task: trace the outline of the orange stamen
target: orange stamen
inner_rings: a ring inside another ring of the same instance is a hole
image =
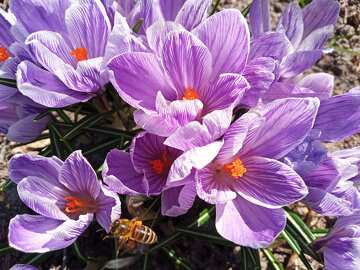
[[[188,88],[186,88],[184,92],[183,100],[192,100],[199,99],[198,92],[197,94],[196,90],[190,87]]]
[[[224,171],[231,176],[237,179],[238,178],[242,177],[246,172],[247,171],[244,165],[241,160],[237,157],[236,159],[231,162],[224,165],[223,168]]]
[[[154,172],[160,175],[161,174],[163,174],[171,165],[172,161],[168,158],[167,151],[166,152],[165,150],[160,159],[151,160],[150,163],[151,166]]]
[[[72,196],[67,196],[64,198],[67,202],[65,208],[65,212],[69,214],[81,214],[79,215],[90,213],[94,213],[96,210],[96,206],[94,201],[92,200],[80,198]]]
[[[0,47],[0,62],[5,62],[9,57],[10,59],[10,55],[8,51],[5,47]]]
[[[87,60],[88,58],[88,53],[86,48],[80,47],[81,48],[77,48],[71,51],[70,54],[71,55],[79,62],[80,61]]]

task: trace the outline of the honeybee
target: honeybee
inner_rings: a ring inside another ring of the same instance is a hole
[[[116,238],[118,246],[117,249],[118,254],[120,250],[125,251],[134,250],[137,246],[139,244],[149,245],[153,244],[157,242],[157,236],[155,232],[150,228],[142,224],[142,221],[137,218],[130,219],[132,220],[126,219],[119,219],[113,222],[110,232],[113,237]]]

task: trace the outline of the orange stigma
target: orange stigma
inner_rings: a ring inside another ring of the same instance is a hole
[[[236,159],[231,162],[226,164],[223,166],[223,170],[229,175],[237,179],[238,178],[242,177],[246,172],[247,171],[244,165],[241,160],[237,157]]]
[[[0,62],[5,62],[9,57],[10,59],[10,55],[8,51],[5,47],[0,47]]]
[[[172,161],[168,158],[167,151],[166,152],[165,150],[160,159],[151,160],[150,163],[151,166],[153,170],[156,174],[163,174],[171,165]]]
[[[196,90],[190,87],[188,88],[186,88],[184,92],[183,100],[194,100],[199,99],[198,92],[197,94]]]
[[[67,202],[65,208],[65,212],[69,214],[77,214],[81,215],[89,213],[94,213],[96,210],[96,206],[94,201],[92,200],[80,198],[73,196],[67,196],[64,198]]]
[[[88,58],[88,53],[86,48],[80,47],[81,48],[77,48],[71,51],[70,53],[78,62],[80,61],[87,60]]]

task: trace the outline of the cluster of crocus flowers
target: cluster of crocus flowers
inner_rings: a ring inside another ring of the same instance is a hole
[[[281,16],[275,30],[271,29],[268,0],[254,0],[250,10],[250,27],[241,12],[235,9],[226,9],[208,17],[211,1],[178,0],[102,1],[98,0],[38,1],[12,0],[9,14],[0,13],[0,28],[7,30],[5,35],[0,34],[0,73],[17,79],[19,91],[7,87],[0,93],[0,131],[15,140],[23,135],[23,141],[36,137],[47,126],[47,118],[25,129],[23,123],[45,108],[58,108],[86,101],[103,92],[104,84],[111,82],[121,98],[135,109],[134,120],[144,131],[135,136],[128,151],[113,149],[107,154],[102,171],[102,183],[79,150],[64,160],[27,155],[15,156],[10,162],[10,178],[17,183],[20,199],[38,215],[19,215],[11,220],[9,238],[10,245],[25,252],[44,252],[69,246],[87,228],[95,216],[99,224],[108,232],[112,220],[120,215],[119,195],[161,196],[161,214],[168,216],[177,216],[187,213],[197,198],[216,206],[216,229],[223,237],[239,245],[260,248],[269,246],[286,226],[286,216],[283,207],[301,200],[314,210],[323,215],[341,217],[330,236],[316,243],[325,256],[326,269],[335,269],[336,262],[329,257],[338,256],[348,261],[348,250],[359,249],[350,216],[356,217],[360,202],[358,184],[359,148],[329,153],[325,147],[326,142],[342,140],[360,130],[360,93],[357,87],[345,94],[332,97],[334,77],[324,73],[302,75],[324,54],[330,52],[324,45],[332,34],[339,12],[339,3],[334,0],[314,0],[302,10],[297,3],[290,3]],[[34,23],[29,23],[30,14],[39,14]],[[356,269],[357,260],[350,256],[352,269]],[[342,249],[342,240],[348,249]]]

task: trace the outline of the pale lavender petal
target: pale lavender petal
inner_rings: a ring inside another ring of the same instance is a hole
[[[340,4],[335,0],[317,0],[313,1],[303,9],[304,29],[304,37],[308,36],[312,32],[317,29],[329,25],[335,25],[336,21],[337,21],[340,9]]]
[[[65,21],[69,37],[72,43],[73,49],[80,48],[86,48],[88,52],[88,58],[94,58],[99,57],[104,55],[105,48],[111,28],[110,21],[106,13],[104,5],[98,0],[82,0],[78,2],[73,2],[71,6],[66,11]]]
[[[64,211],[66,203],[65,198],[67,196],[69,196],[69,192],[61,183],[57,182],[49,181],[46,179],[33,176],[28,176],[19,182],[17,186],[17,190],[20,198],[28,207],[37,213],[43,216],[60,220],[67,220],[68,218]]]
[[[8,47],[15,41],[10,31],[11,27],[13,22],[10,22],[8,19],[8,13],[1,9],[0,12],[0,29],[2,29],[2,31],[0,33],[0,44],[5,47]]]
[[[209,49],[212,55],[213,69],[213,78],[215,78],[222,73],[242,73],[246,65],[249,53],[250,44],[250,36],[248,27],[245,19],[239,10],[232,9],[226,9],[211,16],[196,28],[193,31]]]
[[[180,182],[191,173],[193,168],[197,169],[201,169],[208,165],[216,156],[223,145],[223,141],[216,141],[205,146],[192,148],[191,150],[187,151],[176,159],[172,165],[167,179],[167,184],[175,185]]]
[[[329,38],[333,35],[334,31],[334,27],[333,25],[329,25],[321,28],[317,29],[309,34],[305,39],[303,39],[298,49],[300,51],[309,51],[311,50],[322,49]]]
[[[276,160],[259,157],[242,158],[240,157],[246,169],[246,171],[243,176],[238,179],[235,179],[231,184],[234,190],[244,198],[252,203],[269,208],[279,208],[293,203],[302,199],[308,192],[306,185],[300,176],[288,166]]]
[[[15,265],[8,270],[37,270],[39,269],[31,265],[25,264],[17,264]]]
[[[24,154],[15,154],[10,160],[8,165],[9,175],[10,179],[16,183],[18,183],[26,177],[30,177],[32,176],[40,178],[45,179],[55,185],[58,183],[58,176],[63,162],[55,156],[51,157],[43,157],[38,155]]]
[[[270,7],[269,0],[254,0],[251,5],[250,12],[250,16],[249,14],[250,20],[251,30],[252,34],[255,38],[265,32],[270,31]]]
[[[137,172],[134,168],[129,154],[116,149],[112,149],[108,154],[104,163],[103,168],[102,175],[105,183],[108,185],[109,189],[120,194],[133,195],[146,194],[148,190],[148,185],[143,173]]]
[[[300,74],[314,65],[321,57],[323,53],[321,50],[315,50],[311,51],[301,51],[290,54],[284,58],[280,66],[280,76],[283,78],[291,78],[296,76]]]
[[[40,1],[36,0],[15,0],[10,2],[10,8],[11,12],[16,16],[17,21],[21,23],[28,33],[31,33],[42,30],[48,30],[60,32],[65,32],[65,11],[69,6],[70,0],[44,0]]]
[[[284,210],[280,209],[268,209],[253,204],[239,197],[224,204],[218,204],[216,207],[216,228],[219,234],[225,238],[241,246],[248,246],[254,248],[260,248],[267,247],[272,243],[285,227],[286,223],[286,216]]]
[[[241,75],[237,74],[223,73],[218,78],[209,89],[203,93],[200,93],[201,97],[201,101],[204,103],[204,107],[203,112],[204,115],[210,112],[217,110],[223,110],[227,108],[236,106],[244,95],[246,90],[250,88],[249,84],[246,79]]]
[[[81,102],[84,102],[90,99],[93,95],[73,91],[67,88],[57,77],[28,61],[23,61],[18,67],[17,79],[19,91],[24,95],[36,102],[47,107],[52,107],[59,108]]]
[[[228,182],[224,180],[216,170],[215,164],[212,164],[196,172],[196,188],[197,194],[200,198],[208,203],[213,204],[219,204],[228,202],[234,200],[237,196],[236,192],[232,189]]]
[[[280,99],[267,104],[254,111],[258,113],[265,118],[264,123],[250,133],[247,137],[243,145],[243,147],[238,154],[242,156],[260,156],[277,159],[282,157],[288,153],[301,143],[312,129],[319,105],[319,100],[316,98],[291,98],[287,99]]]
[[[173,1],[165,0],[159,0],[160,7],[165,20],[168,21],[174,21],[176,17],[176,16],[186,1],[187,0],[171,0]]]
[[[192,178],[192,183],[184,184],[186,185],[174,187],[163,190],[161,196],[161,211],[162,215],[175,217],[186,213],[192,207],[196,197],[196,193],[194,180]]]
[[[168,85],[165,80],[164,73],[159,61],[155,55],[150,53],[136,52],[132,53],[126,53],[112,59],[108,67],[113,73],[113,77],[111,81],[121,97],[132,106],[147,111],[155,110],[155,103],[157,92],[161,91],[166,98],[170,100],[175,98],[175,93]]]
[[[26,214],[22,215],[18,215],[9,221],[9,233],[8,237],[10,246],[23,252],[30,253],[44,253],[49,251],[62,249],[69,246],[76,241],[77,237],[81,235],[90,224],[93,218],[93,214],[83,215],[77,220],[70,219],[66,221],[58,220],[36,215],[29,215]]]
[[[59,181],[72,192],[77,193],[90,195],[92,198],[96,199],[100,192],[100,183],[94,170],[89,162],[85,158],[82,154],[81,150],[77,150],[70,155],[65,161],[61,169],[59,177]]]
[[[151,133],[153,133],[159,136],[168,136],[177,130],[177,128],[181,127],[187,124],[192,121],[196,120],[201,114],[202,109],[203,105],[201,101],[197,99],[193,100],[176,100],[172,102],[167,101],[164,97],[160,91],[156,98],[156,105],[157,113],[147,113],[139,110],[134,113],[134,119],[138,126]]]
[[[329,99],[321,101],[319,111],[313,128],[321,131],[320,140],[327,141],[340,140],[346,137],[350,136],[359,131],[360,127],[360,94],[356,93],[350,93],[342,95],[329,98]]]
[[[180,24],[184,26],[186,29],[190,31],[201,23],[208,15],[208,10],[211,6],[212,2],[211,0],[204,0],[200,1],[196,0],[187,0],[181,8],[178,13],[175,19],[175,22]]]
[[[131,21],[131,25],[132,27],[141,20],[143,20],[143,23],[140,29],[139,33],[141,34],[145,33],[146,29],[154,23],[158,21],[160,21],[164,19],[161,11],[161,8],[158,1],[154,0],[141,0],[139,4],[139,11]]]
[[[347,270],[356,270],[360,268],[360,253],[359,249],[360,245],[360,240],[355,238],[351,239],[341,239],[341,241],[336,241],[339,243],[332,248],[326,248],[324,251],[324,257],[326,270],[338,270],[345,266]]]
[[[45,117],[37,121],[34,121],[34,118],[39,114],[32,114],[28,116],[21,119],[9,127],[7,134],[7,138],[12,141],[15,141],[20,143],[24,143],[29,142],[35,139],[40,136],[40,135],[46,128],[50,120],[50,118],[49,117]]]
[[[203,92],[208,86],[212,70],[212,61],[210,52],[195,36],[188,32],[170,32],[164,43],[161,56],[164,67],[170,79],[178,94],[178,98],[182,98],[186,89],[192,89],[199,93]]]
[[[284,33],[272,32],[267,32],[252,40],[250,54],[249,58],[252,59],[260,57],[271,57],[277,60],[281,60],[282,58],[290,53],[292,49],[292,45],[285,35]]]
[[[302,11],[299,5],[295,2],[289,4],[286,9],[282,14],[280,18],[279,23],[277,27],[277,31],[285,33],[287,37],[291,42],[294,47],[296,49],[302,40],[304,28],[303,18]]]
[[[324,73],[313,73],[315,74],[310,74],[306,76],[296,83],[300,87],[302,87],[307,88],[313,90],[316,95],[320,100],[324,100],[330,98],[333,92],[334,84],[334,76],[330,74]]]
[[[102,185],[101,190],[101,191],[97,199],[97,203],[96,219],[98,223],[102,226],[107,233],[109,233],[112,222],[120,218],[121,214],[121,203],[118,195],[114,192],[110,191],[107,187],[103,186]]]

